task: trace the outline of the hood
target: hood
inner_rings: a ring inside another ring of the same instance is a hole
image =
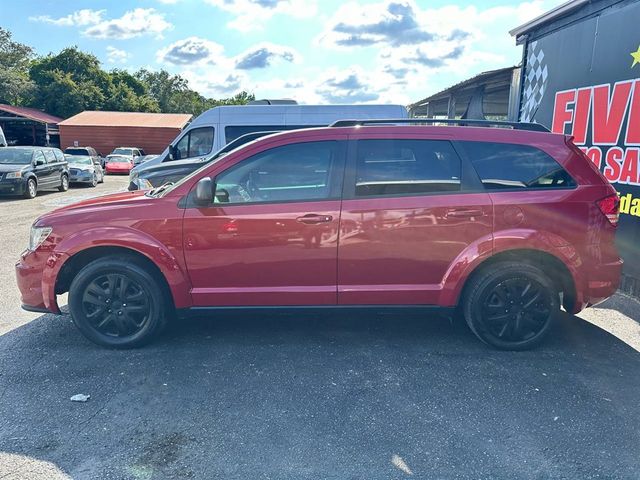
[[[109,160],[126,163],[130,163],[133,157],[129,156],[121,155],[108,155],[105,159]]]
[[[140,206],[152,202],[156,199],[145,196],[145,191],[127,191],[88,199],[56,209],[38,218],[36,223],[41,224],[51,224],[62,221],[64,222],[68,214],[85,213],[107,209],[113,209],[126,208],[130,206]]]
[[[0,173],[13,172],[23,170],[29,167],[30,167],[30,165],[20,164],[0,164]]]

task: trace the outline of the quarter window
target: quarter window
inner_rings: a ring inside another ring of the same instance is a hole
[[[177,144],[175,150],[177,158],[173,160],[177,160],[206,155],[211,152],[213,147],[214,131],[214,127],[204,127],[200,128],[195,128],[183,136]]]
[[[324,141],[293,144],[278,147],[262,152],[243,161],[219,175],[216,179],[216,194],[215,203],[262,203],[288,201],[321,200],[331,197],[331,174],[338,160],[339,144],[335,141]]]
[[[376,139],[374,140],[358,140],[357,145],[356,181],[355,192],[356,197],[387,195],[413,195],[460,191],[461,161],[448,141],[400,139]]]
[[[484,142],[468,142],[464,141],[459,143],[473,165],[485,188],[490,190],[540,188],[546,189],[574,187],[575,183],[568,173],[550,156],[537,148],[526,145]]]

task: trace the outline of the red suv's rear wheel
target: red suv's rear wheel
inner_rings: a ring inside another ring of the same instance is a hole
[[[84,335],[94,342],[105,346],[123,348],[139,346],[148,342],[161,330],[165,323],[165,303],[160,286],[148,271],[133,262],[110,257],[94,261],[82,269],[74,279],[69,289],[69,308],[74,322]]]
[[[463,300],[463,309],[465,318],[471,330],[483,341],[499,349],[520,350],[531,348],[540,343],[546,335],[559,309],[558,293],[554,287],[553,282],[538,268],[532,265],[509,262],[504,262],[483,270],[473,277],[467,287]]]

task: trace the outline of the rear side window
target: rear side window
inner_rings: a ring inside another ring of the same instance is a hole
[[[61,150],[55,149],[57,150],[53,150],[56,160],[56,161],[61,162],[65,161],[64,155]]]
[[[479,176],[485,188],[490,190],[539,188],[546,189],[574,187],[575,182],[561,165],[546,153],[537,148],[526,145],[483,142],[471,142],[463,141],[458,142],[470,160]]]
[[[374,140],[358,140],[357,145],[357,154],[355,196],[360,197],[386,195],[415,195],[459,191],[461,187],[461,162],[449,141],[401,139],[376,139]]]

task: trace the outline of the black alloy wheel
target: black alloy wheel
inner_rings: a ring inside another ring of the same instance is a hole
[[[497,348],[511,350],[524,350],[537,345],[547,333],[559,309],[558,294],[552,283],[541,270],[534,266],[525,264],[503,263],[482,273],[473,279],[464,300],[464,314],[470,328],[481,340]]]
[[[126,275],[119,273],[112,273],[96,277],[85,287],[82,298],[83,312],[86,318],[97,331],[105,335],[117,337],[124,337],[133,335],[141,331],[147,321],[151,312],[150,303],[150,296],[143,286]]]
[[[140,346],[148,342],[164,328],[168,314],[170,295],[167,290],[150,271],[135,258],[110,256],[94,261],[84,267],[72,281],[69,291],[69,309],[75,324],[88,339],[103,346],[123,348]]]

